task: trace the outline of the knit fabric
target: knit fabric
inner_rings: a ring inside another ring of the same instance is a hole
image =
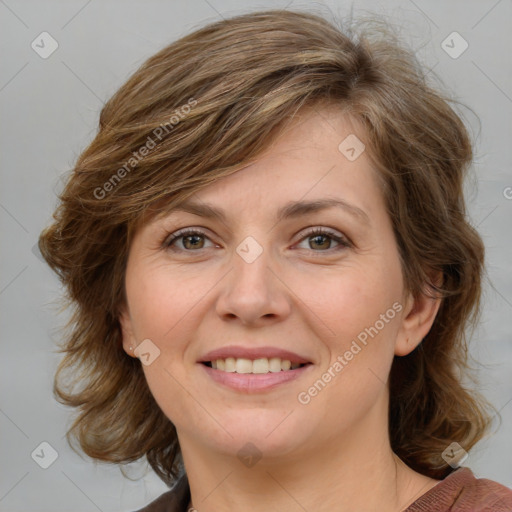
[[[476,478],[470,469],[464,467],[456,470],[443,480],[420,497],[406,509],[402,512],[512,512],[512,490],[496,482],[486,479]],[[172,490],[165,493],[145,507],[135,512],[187,512],[187,508],[190,498],[190,491],[187,479],[184,474]]]

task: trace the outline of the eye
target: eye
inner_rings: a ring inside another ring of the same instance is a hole
[[[316,250],[313,252],[326,252],[331,249],[331,241],[333,240],[339,245],[333,249],[337,251],[351,246],[351,243],[344,237],[330,230],[323,228],[314,228],[303,236],[302,240],[309,239],[309,248],[312,249],[315,247],[322,249],[320,251]]]
[[[187,251],[190,249],[202,249],[204,244],[201,244],[201,238],[208,238],[206,234],[202,231],[195,229],[187,229],[181,230],[171,235],[164,243],[165,247],[173,247],[178,240],[183,240],[182,247],[175,250],[183,250]]]
[[[180,251],[190,252],[197,249],[201,249],[205,248],[204,243],[205,239],[209,240],[206,233],[197,229],[184,229],[174,233],[164,242],[164,246],[173,250]],[[315,252],[325,252],[332,249],[331,245],[334,240],[339,245],[333,250],[341,250],[345,248],[351,247],[351,243],[344,237],[330,230],[323,228],[315,228],[304,234],[301,240],[310,239],[309,248]],[[181,242],[181,247],[176,247],[177,241]],[[321,250],[314,250],[315,246]]]

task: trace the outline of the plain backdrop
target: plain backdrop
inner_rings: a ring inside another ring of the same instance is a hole
[[[34,249],[40,231],[50,222],[63,177],[95,134],[101,106],[145,59],[176,39],[205,24],[240,13],[263,8],[306,8],[342,17],[368,10],[382,15],[402,28],[403,39],[412,47],[431,74],[439,77],[447,92],[470,108],[462,110],[475,142],[475,162],[467,189],[470,218],[487,244],[487,266],[482,323],[472,339],[471,352],[482,364],[480,388],[501,413],[502,425],[473,449],[466,462],[478,476],[490,478],[512,487],[512,351],[511,334],[512,301],[511,254],[512,184],[511,161],[512,76],[511,43],[512,2],[508,0],[424,0],[299,2],[234,0],[140,1],[61,0],[44,1],[0,0],[1,59],[0,63],[1,151],[0,225],[1,231],[0,291],[1,322],[0,395],[0,512],[55,512],[134,511],[168,489],[144,463],[133,464],[128,468],[134,481],[125,478],[116,465],[97,463],[72,451],[64,438],[72,413],[53,399],[52,392],[53,374],[61,356],[54,350],[67,314],[57,314],[56,301],[61,294],[60,284]],[[56,458],[47,469],[40,467]]]

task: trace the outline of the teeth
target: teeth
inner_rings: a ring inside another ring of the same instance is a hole
[[[225,366],[224,371],[229,372],[235,372],[236,368],[236,362],[234,358],[230,357],[225,360]],[[217,367],[218,365],[218,361],[223,361],[221,360],[217,360]]]
[[[230,357],[225,359],[218,359],[214,361],[211,361],[212,368],[215,369],[227,372],[262,374],[273,372],[278,372],[296,369],[300,367],[300,363],[294,363],[292,364],[290,360],[282,360],[278,357],[268,358],[260,358],[253,360],[245,358],[236,358]]]
[[[280,372],[281,370],[281,359],[279,358],[274,357],[269,359],[269,370],[272,372]]]
[[[253,364],[251,360],[242,358],[238,358],[235,364],[235,368],[237,373],[252,373],[253,368]]]
[[[291,367],[291,362],[288,360],[285,360],[281,361],[281,370],[285,371],[290,369]]]
[[[252,372],[255,373],[259,373],[263,374],[269,372],[269,362],[267,358],[260,358],[262,359],[257,359],[252,362]]]

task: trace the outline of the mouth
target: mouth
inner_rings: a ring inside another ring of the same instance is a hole
[[[239,358],[229,357],[227,358],[220,358],[210,361],[201,361],[202,364],[212,369],[227,373],[250,374],[261,374],[276,373],[286,371],[293,371],[305,366],[312,364],[310,363],[303,363],[293,362],[289,359],[282,359],[278,357],[266,358],[258,358],[253,360],[246,358]]]
[[[267,391],[299,378],[314,366],[313,362],[292,352],[271,347],[253,348],[235,347],[231,346],[215,350],[207,354],[197,362],[204,370],[209,379],[222,386],[239,392],[254,393]]]

